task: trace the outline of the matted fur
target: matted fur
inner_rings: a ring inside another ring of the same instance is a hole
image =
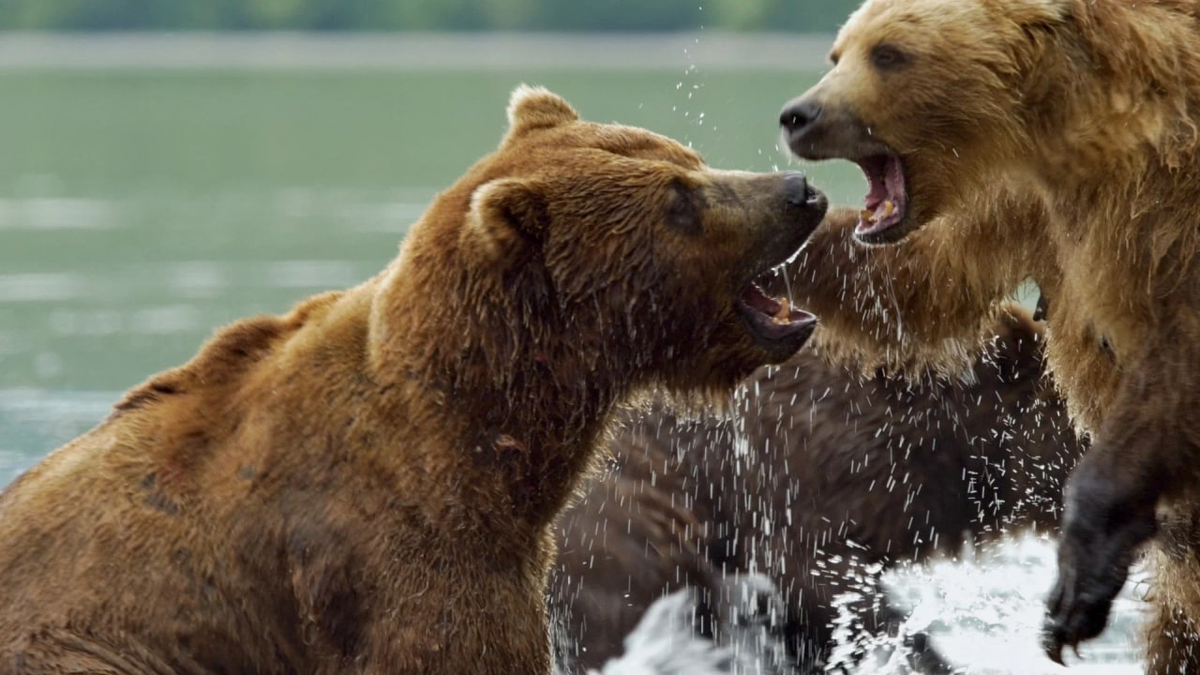
[[[255,317],[223,329],[186,365],[157,375],[127,394],[104,423],[54,453],[6,488],[0,502],[0,673],[305,673],[388,672],[457,675],[550,672],[544,596],[554,545],[549,526],[589,468],[615,408],[645,388],[724,391],[760,365],[790,357],[800,343],[763,344],[749,333],[733,302],[751,276],[785,260],[819,221],[825,204],[796,174],[717,173],[683,145],[641,129],[582,122],[566,102],[543,89],[519,88],[509,108],[512,128],[499,147],[433,201],[386,270],[356,288],[313,297],[281,317]]]
[[[1200,267],[1196,255],[1200,240],[1200,2],[1192,0],[868,0],[844,25],[831,52],[838,64],[804,97],[842,130],[858,125],[902,158],[909,196],[906,240],[895,248],[865,249],[849,244],[854,213],[836,214],[813,240],[804,261],[813,282],[804,301],[823,318],[822,347],[834,357],[911,369],[931,364],[951,370],[999,300],[1032,277],[1049,300],[1048,362],[1076,420],[1096,441],[1072,479],[1060,559],[1060,579],[1051,596],[1048,645],[1051,655],[1098,633],[1140,544],[1155,535],[1170,555],[1158,555],[1154,595],[1160,618],[1152,627],[1151,672],[1166,673],[1200,665],[1200,603],[1191,587],[1200,576],[1196,545],[1200,540],[1200,414]],[[903,58],[877,63],[874,51],[881,43],[896,48]],[[814,157],[808,142],[793,141],[793,149]],[[1162,626],[1172,627],[1171,650],[1160,636]]]

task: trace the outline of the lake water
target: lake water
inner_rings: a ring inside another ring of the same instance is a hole
[[[320,290],[350,286],[374,274],[392,258],[404,233],[434,195],[500,140],[509,90],[521,82],[543,84],[566,96],[589,119],[641,125],[689,142],[717,167],[759,170],[796,168],[777,147],[776,112],[816,79],[820,49],[797,37],[794,60],[786,36],[734,40],[701,34],[671,41],[591,42],[578,37],[552,43],[514,39],[481,45],[462,38],[362,45],[236,41],[58,41],[0,36],[0,296],[0,483],[5,483],[58,445],[97,423],[122,391],[153,373],[187,360],[215,328],[251,313],[284,311],[295,301]],[[975,565],[942,565],[897,575],[898,591],[914,601],[916,622],[929,620],[937,644],[976,673],[1052,673],[1061,670],[1035,652],[1041,596],[1049,586],[1052,548],[1047,542],[1022,541]],[[1093,648],[1092,665],[1073,672],[1134,672],[1131,636],[1139,608],[1131,599],[1113,630]],[[839,203],[857,203],[866,188],[857,170],[843,163],[800,166]],[[871,669],[898,672],[883,659]]]

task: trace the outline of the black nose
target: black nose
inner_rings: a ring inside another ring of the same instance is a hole
[[[801,97],[786,104],[780,115],[780,123],[790,136],[803,131],[820,117],[822,108],[817,101],[807,98]]]
[[[789,205],[799,207],[807,205],[809,201],[813,197],[814,192],[808,185],[805,177],[803,173],[794,171],[786,172],[784,179],[784,191]]]

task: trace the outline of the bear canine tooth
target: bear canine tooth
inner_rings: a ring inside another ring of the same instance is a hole
[[[790,322],[790,314],[789,299],[785,297],[779,300],[780,304],[779,310],[773,315],[772,320],[773,324],[784,324]]]

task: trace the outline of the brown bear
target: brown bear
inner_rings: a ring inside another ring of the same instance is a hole
[[[999,299],[1031,277],[1049,300],[1047,361],[1075,419],[1094,439],[1068,486],[1057,582],[1050,593],[1045,646],[1052,657],[1102,631],[1113,600],[1143,544],[1155,539],[1155,615],[1148,632],[1151,673],[1200,670],[1200,488],[1200,377],[1200,215],[1200,1],[1185,0],[867,0],[842,27],[830,54],[833,68],[807,92],[785,106],[780,119],[791,151],[808,159],[847,158],[859,164],[871,185],[861,212],[835,214],[807,250],[811,281],[802,296],[827,329],[820,341],[828,355],[896,367],[932,362],[951,369]],[[903,243],[886,249],[852,246],[852,238],[866,244]]]
[[[764,174],[712,171],[693,150],[642,129],[584,122],[564,100],[542,89],[522,87],[513,93],[503,142],[432,202],[386,270],[356,288],[312,297],[284,316],[251,318],[222,330],[188,364],[153,377],[127,394],[105,421],[16,480],[0,498],[0,672],[477,673],[548,673],[551,666],[544,593],[555,548],[550,526],[590,466],[615,410],[640,392],[663,389],[685,399],[719,396],[756,368],[791,357],[811,332],[815,320],[764,295],[753,280],[793,255],[825,213],[824,197],[795,172]]]
[[[960,553],[965,542],[979,547],[1016,528],[1057,529],[1062,483],[1082,451],[1052,384],[1044,375],[1042,325],[1018,306],[1011,306],[994,327],[992,346],[976,360],[967,383],[930,379],[915,384],[879,373],[864,379],[842,367],[830,365],[807,350],[783,366],[763,369],[750,379],[733,415],[726,419],[683,420],[666,411],[631,421],[613,441],[614,471],[565,512],[556,528],[560,543],[551,602],[564,617],[568,658],[593,669],[621,651],[621,641],[656,598],[689,585],[702,590],[698,630],[710,636],[729,612],[728,580],[735,572],[764,572],[784,598],[785,612],[778,620],[792,664],[805,672],[822,672],[829,655],[838,595],[851,590],[863,598],[849,606],[859,627],[874,632],[886,628],[889,607],[874,594],[879,574],[898,563]]]

